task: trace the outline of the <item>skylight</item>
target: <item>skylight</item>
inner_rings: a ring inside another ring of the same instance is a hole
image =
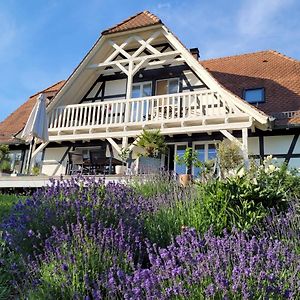
[[[265,101],[265,93],[264,88],[256,88],[252,89],[245,89],[244,92],[244,98],[247,102],[252,103],[261,103]]]

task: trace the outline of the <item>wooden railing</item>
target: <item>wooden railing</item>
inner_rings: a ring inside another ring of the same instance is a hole
[[[191,92],[147,97],[119,100],[107,101],[83,104],[69,105],[55,108],[49,115],[49,131],[54,130],[73,129],[115,126],[121,126],[135,124],[149,124],[157,122],[170,122],[188,119],[220,117],[235,114],[240,112],[235,106],[221,98],[219,94],[215,92],[205,91]]]

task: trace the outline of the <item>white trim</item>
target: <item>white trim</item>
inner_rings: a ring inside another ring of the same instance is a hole
[[[182,146],[182,145],[186,146],[187,149],[188,145],[188,142],[175,142],[171,144],[174,144],[174,171],[177,175],[177,169],[176,171],[177,165],[177,163],[175,157],[176,159],[177,152],[177,148],[178,146]],[[187,172],[187,168],[186,166],[186,171],[184,172]]]
[[[196,145],[204,145],[204,162],[208,161],[208,151],[209,145],[214,145],[216,150],[217,148],[217,144],[220,143],[220,140],[211,140],[207,141],[196,141],[192,142],[192,147],[193,151],[196,151],[195,148]],[[193,164],[192,169],[192,173],[194,176],[194,170],[195,168]]]

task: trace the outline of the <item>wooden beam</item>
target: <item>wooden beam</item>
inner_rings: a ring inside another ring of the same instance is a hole
[[[121,153],[121,149],[115,141],[111,138],[107,138],[107,140],[112,146],[112,147],[116,148],[115,149],[118,153],[119,155]]]
[[[248,148],[248,128],[243,128],[242,131],[242,135],[243,147],[242,152],[243,150],[243,156],[245,165],[248,170],[249,165]]]
[[[121,63],[119,64],[128,63],[131,61],[134,62],[144,61],[143,60],[147,59],[149,60],[154,59],[171,57],[177,55],[182,54],[178,51],[170,51],[163,53],[150,55],[146,55],[138,57],[128,59],[124,59],[115,61],[105,62],[97,64],[93,64],[86,67],[89,69],[95,69],[103,67],[112,66],[116,65],[116,63]]]
[[[221,133],[227,138],[231,141],[236,143],[238,145],[241,150],[243,150],[243,144],[235,137],[227,130],[220,130]]]
[[[36,155],[46,147],[49,143],[50,142],[44,142],[46,143],[42,143],[37,149],[33,151],[32,155],[32,159],[35,158]],[[57,142],[59,142],[58,140]]]

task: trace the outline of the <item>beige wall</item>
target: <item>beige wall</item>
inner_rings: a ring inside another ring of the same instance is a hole
[[[50,176],[58,176],[62,174],[64,175],[66,171],[67,159],[68,159],[67,155],[66,157],[62,163],[63,164],[59,164],[60,159],[61,160],[67,149],[67,147],[62,147],[60,148],[46,148],[45,151],[44,160],[42,166],[42,174],[44,174]]]
[[[288,135],[284,136],[265,136],[264,139],[264,151],[266,155],[275,154],[286,154],[288,151],[292,141],[294,135]]]

